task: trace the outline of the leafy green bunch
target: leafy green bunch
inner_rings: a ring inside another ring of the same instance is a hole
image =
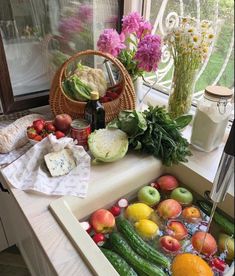
[[[118,128],[127,133],[129,140],[129,146],[133,149],[152,154],[156,157],[162,160],[164,165],[169,166],[183,162],[187,162],[186,156],[190,156],[191,154],[188,141],[182,136],[181,130],[189,124],[192,119],[192,115],[183,115],[174,120],[170,116],[167,112],[164,107],[155,106],[157,107],[149,106],[147,110],[140,112],[135,110],[131,111],[129,110],[121,111],[118,117],[108,124],[108,128]]]

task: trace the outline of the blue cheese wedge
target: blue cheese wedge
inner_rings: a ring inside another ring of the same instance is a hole
[[[45,162],[50,173],[52,177],[58,176],[62,176],[68,174],[72,169],[76,167],[76,163],[73,155],[71,150],[69,149],[64,149],[58,152],[54,152],[46,154],[44,157]]]

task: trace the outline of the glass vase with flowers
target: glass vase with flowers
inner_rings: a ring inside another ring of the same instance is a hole
[[[201,21],[201,22],[193,18],[184,17],[179,19],[179,25],[168,30],[167,34],[164,38],[164,42],[168,45],[168,49],[172,55],[174,63],[174,71],[168,106],[168,110],[173,119],[189,112],[191,105],[197,73],[200,66],[206,59],[209,48],[214,37],[213,31],[210,22],[205,20]]]
[[[157,70],[159,63],[161,59],[161,38],[159,35],[155,35],[151,34],[152,26],[149,21],[145,20],[138,12],[133,12],[128,15],[124,16],[122,20],[122,30],[120,34],[114,29],[105,29],[98,39],[97,46],[100,51],[105,52],[111,54],[119,59],[122,63],[128,72],[132,79],[134,84],[139,82],[139,78],[143,78],[145,72],[153,72]],[[137,94],[136,97],[138,106],[141,101],[141,97]],[[136,88],[136,93],[141,93],[138,88]]]

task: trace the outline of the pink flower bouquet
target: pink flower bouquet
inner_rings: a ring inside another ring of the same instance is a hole
[[[98,39],[97,46],[100,51],[108,53],[116,57],[120,60],[127,70],[134,81],[138,76],[143,76],[144,72],[149,72],[156,71],[161,58],[161,40],[160,36],[151,34],[152,29],[152,25],[142,17],[140,15],[138,12],[133,12],[128,15],[123,17],[122,22],[122,31],[120,35],[116,30],[112,29],[105,29]]]

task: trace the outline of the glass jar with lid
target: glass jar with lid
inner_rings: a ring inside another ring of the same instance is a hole
[[[219,86],[208,86],[205,90],[203,98],[199,101],[193,123],[191,138],[191,144],[198,149],[207,152],[209,152],[217,148],[221,143],[223,139],[228,121],[231,114],[232,107],[231,99],[233,95],[233,91],[225,87]]]

